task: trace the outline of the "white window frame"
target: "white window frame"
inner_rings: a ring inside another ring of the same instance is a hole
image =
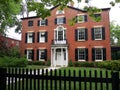
[[[46,24],[46,20],[44,19],[39,21],[39,26],[45,26]]]
[[[87,61],[85,60],[86,56],[85,58],[86,54],[86,49],[84,48],[78,48],[78,61]],[[82,54],[84,58],[82,60],[80,57],[80,51],[83,50]]]
[[[56,14],[64,14],[64,10],[57,10]]]
[[[45,55],[45,50],[43,49],[39,49],[39,61],[45,61],[45,59],[42,59],[41,54],[44,53]]]
[[[32,56],[31,57],[30,59],[29,55],[31,52],[31,56],[33,54],[32,51],[32,49],[28,50],[27,51],[27,59],[28,61],[32,61]]]
[[[33,43],[33,33],[27,33],[27,43]]]
[[[57,24],[64,24],[64,17],[57,17]]]
[[[80,41],[85,41],[85,35],[86,35],[85,32],[85,28],[79,28],[78,30],[77,28],[78,36],[77,40]],[[83,39],[79,37],[83,36],[82,37],[84,36],[84,38]]]
[[[58,28],[57,26],[57,30],[56,28],[54,33],[55,43],[63,44],[66,43],[66,29],[63,27],[59,26]],[[61,33],[62,31],[62,39],[59,39],[59,35],[58,37],[60,31]]]
[[[94,27],[94,39],[97,40],[102,40],[102,27]]]
[[[39,32],[39,42],[41,43],[45,43],[45,37],[46,39],[45,35],[45,32]]]
[[[103,61],[103,48],[95,48],[95,61]],[[99,56],[100,53],[101,55],[100,54],[101,57],[100,58],[96,57]],[[99,52],[96,50],[101,50]]]

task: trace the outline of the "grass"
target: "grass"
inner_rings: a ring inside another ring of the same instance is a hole
[[[53,89],[51,90],[55,90],[55,84],[57,84],[57,89],[59,90],[60,86],[60,81],[56,81],[52,80],[53,81],[47,80],[48,81],[44,80],[40,80],[32,79],[33,80],[28,79],[28,82],[26,86],[26,80],[25,78],[24,81],[18,81],[17,86],[17,88],[20,83],[21,87],[20,90],[22,90],[22,85],[24,88],[24,90],[26,90],[26,87],[28,84],[28,90],[35,90],[36,87],[36,90],[38,90],[39,87],[41,89],[39,90],[43,89],[41,90],[46,90],[47,87],[48,89],[49,90],[50,90],[51,87]],[[86,76],[89,76],[89,72],[91,69],[92,75],[93,78],[95,76],[94,72],[96,69],[97,73],[97,77],[100,77],[100,71],[102,71],[102,76],[105,77],[106,77],[106,71],[105,69],[93,68],[84,68],[78,67],[80,68],[76,67],[78,68],[74,67],[68,67],[66,68],[62,68],[60,69],[62,73],[61,72],[62,77],[64,74],[64,70],[66,70],[66,76],[70,75],[69,74],[68,72],[70,69],[71,73],[71,76],[73,76],[73,72],[75,69],[76,73],[76,76],[79,76],[79,70],[81,70],[81,75],[83,78],[84,74],[84,70],[86,70]],[[85,90],[85,87],[88,89],[86,90],[90,90],[90,83],[88,82],[86,82],[86,87],[85,84],[85,82],[82,82],[78,83],[80,82],[75,82],[76,84],[76,90],[80,89],[78,88],[81,87],[81,90]],[[66,83],[63,81],[61,81],[61,90],[64,90],[64,86],[66,86],[66,90],[69,90],[69,85],[71,86],[71,90],[74,90],[74,82],[73,80],[70,84],[68,80]],[[30,68],[35,69],[36,67],[39,68],[40,68],[39,66],[29,66],[25,68],[32,69]],[[97,83],[98,90],[101,90],[101,86],[100,83]],[[92,90],[95,90],[95,83],[91,83],[92,85]],[[104,83],[105,84],[101,84],[103,85],[102,90],[106,90],[106,84]],[[112,88],[111,84],[109,84],[108,89],[108,90],[112,90],[111,86]],[[108,76],[111,77],[111,72],[109,69],[108,74]],[[59,76],[59,70],[57,70],[57,76]],[[52,87],[49,86],[52,84]],[[15,90],[13,87],[12,90]],[[44,83],[44,85],[43,85],[42,83]],[[81,85],[81,86],[79,85],[80,83]],[[42,87],[41,87],[42,85],[44,86]],[[41,69],[42,68],[44,67],[41,67]],[[39,85],[37,84],[40,83]],[[14,85],[16,86],[15,83]],[[24,86],[23,84],[24,82]],[[54,75],[54,72],[53,73]],[[30,84],[31,83],[33,84]]]

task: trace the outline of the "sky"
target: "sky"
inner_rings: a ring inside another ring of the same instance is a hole
[[[108,3],[111,1],[115,1],[113,0],[91,0],[90,5],[95,6],[99,8],[111,8],[110,11],[109,15],[110,19],[110,23],[111,21],[115,21],[115,23],[120,25],[120,4],[118,4],[113,7]],[[14,28],[9,29],[6,33],[8,36],[8,37],[16,39],[21,40],[21,34],[18,34],[14,32]],[[81,8],[83,8],[84,4],[85,5],[87,4],[81,3],[78,5],[76,1],[77,0],[74,0],[75,4],[74,7]]]

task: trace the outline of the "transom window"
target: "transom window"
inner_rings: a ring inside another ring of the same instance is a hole
[[[94,28],[94,39],[96,40],[100,40],[98,39],[102,40],[102,28],[100,27],[96,27],[98,28]]]
[[[64,14],[64,11],[62,10],[57,10],[56,14]]]
[[[95,60],[103,60],[103,49],[101,48],[95,48]]]

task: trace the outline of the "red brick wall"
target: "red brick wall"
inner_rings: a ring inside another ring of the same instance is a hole
[[[89,60],[90,61],[92,61],[92,48],[95,46],[104,46],[102,47],[106,48],[106,59],[109,60],[111,59],[110,41],[110,35],[109,18],[109,9],[104,9],[101,14],[102,18],[103,19],[99,22],[96,22],[91,19],[86,12],[82,12],[71,8],[67,8],[65,9],[64,10],[65,14],[62,15],[66,17],[66,24],[61,25],[63,26],[67,29],[66,32],[66,37],[68,41],[69,47],[68,51],[69,55],[69,61],[71,58],[74,62],[75,58],[75,48],[82,46],[84,46],[89,49],[88,50],[89,56],[88,54]],[[34,58],[36,61],[36,50],[40,47],[45,47],[48,51],[47,56],[48,54],[48,59],[52,58],[51,57],[51,45],[52,41],[54,38],[54,29],[56,29],[58,25],[55,25],[54,22],[55,18],[60,15],[56,15],[57,8],[53,8],[55,9],[51,10],[51,16],[47,17],[48,21],[48,26],[37,26],[37,20],[38,22],[39,18],[27,18],[22,20],[22,34],[21,51],[21,55],[24,55],[24,50],[27,48],[33,48],[35,50],[34,54]],[[98,41],[92,40],[91,32],[91,28],[93,28],[93,26],[99,26],[97,25],[105,27],[105,40]],[[88,30],[88,40],[86,41],[80,42],[76,42],[75,39],[75,29],[77,29],[77,27],[86,27]],[[70,26],[69,24],[69,20],[74,17],[78,14],[82,14],[83,13],[87,14],[87,22],[83,23],[77,23],[73,26]],[[37,32],[41,30],[46,30],[48,33],[48,42],[43,44],[37,43]],[[31,31],[35,32],[35,42],[31,44],[26,44],[25,41],[25,33],[29,31]],[[28,27],[28,21],[30,20],[34,20],[34,26],[30,27]]]

